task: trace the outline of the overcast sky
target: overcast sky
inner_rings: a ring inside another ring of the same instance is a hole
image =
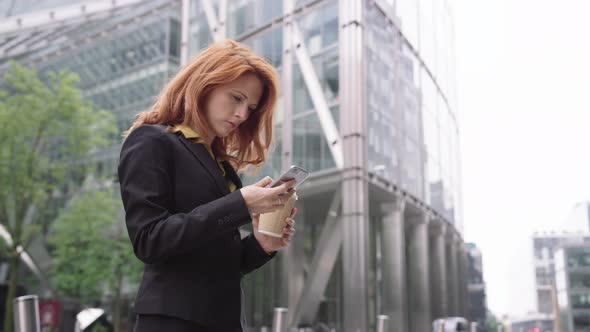
[[[534,230],[556,229],[568,216],[575,203],[590,199],[590,77],[590,0],[458,0],[454,2],[459,96],[459,116],[462,145],[465,239],[476,243],[482,249],[484,277],[487,284],[488,306],[494,313],[520,316],[536,309],[531,237]]]

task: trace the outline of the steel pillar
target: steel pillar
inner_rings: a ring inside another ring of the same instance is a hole
[[[382,278],[383,282],[382,293],[382,298],[383,308],[381,313],[389,317],[388,331],[393,332],[407,332],[406,284],[405,235],[404,218],[405,200],[400,197],[396,201],[380,205],[383,214],[382,225],[381,243],[382,253]]]
[[[363,9],[363,0],[341,0],[339,4],[339,41],[340,63],[339,70],[340,80],[341,130],[343,149],[342,209],[343,213],[343,317],[343,332],[364,332],[368,330],[367,296],[368,280],[368,231],[369,227],[368,202],[366,121],[366,112],[364,84]]]
[[[446,229],[446,224],[441,220],[435,220],[431,222],[430,231],[430,269],[431,301],[432,315],[431,320],[448,316],[447,315],[447,304],[448,300],[447,283],[447,264],[445,243]]]
[[[430,296],[429,252],[428,235],[428,225],[430,220],[430,216],[427,212],[412,219],[408,228],[407,262],[408,276],[407,284],[409,291],[408,299],[409,321],[409,332],[416,332],[429,331],[431,327]]]
[[[446,240],[446,251],[448,266],[447,281],[448,297],[448,307],[447,316],[457,316],[459,313],[458,276],[458,256],[457,252],[455,236],[452,232],[452,230],[448,229],[448,233]]]

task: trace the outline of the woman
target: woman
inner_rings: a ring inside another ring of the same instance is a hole
[[[135,302],[137,317],[135,331],[241,331],[241,277],[269,261],[279,249],[286,247],[294,233],[293,218],[297,209],[292,210],[281,239],[267,236],[257,231],[259,215],[284,207],[284,203],[294,194],[293,181],[274,188],[264,188],[273,180],[268,177],[251,186],[243,187],[236,171],[242,171],[249,166],[256,168],[263,164],[272,139],[273,112],[278,94],[278,77],[272,66],[243,46],[233,41],[228,40],[212,45],[179,72],[163,90],[151,111],[140,113],[137,120],[126,133],[118,169],[128,232],[136,256],[145,263],[144,275]],[[242,239],[238,227],[253,222],[253,233]]]

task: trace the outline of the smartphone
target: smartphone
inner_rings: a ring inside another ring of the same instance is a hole
[[[296,184],[292,187],[295,188],[299,185],[305,180],[307,179],[310,174],[308,171],[298,166],[293,165],[277,179],[272,182],[268,187],[272,188],[280,185],[293,179],[296,179]]]

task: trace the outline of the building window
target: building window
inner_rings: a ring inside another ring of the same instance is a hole
[[[582,313],[577,313],[573,315],[573,320],[574,330],[577,331],[581,330],[585,331],[590,330],[590,315]]]
[[[570,274],[570,284],[571,288],[590,288],[590,274],[582,272],[573,272],[571,273]]]
[[[590,266],[590,253],[586,250],[582,250],[584,251],[577,251],[571,252],[568,256],[567,262],[569,267],[575,268],[578,267],[585,267]]]
[[[590,309],[590,293],[583,293],[579,294],[575,294],[571,295],[572,308],[576,309]]]

